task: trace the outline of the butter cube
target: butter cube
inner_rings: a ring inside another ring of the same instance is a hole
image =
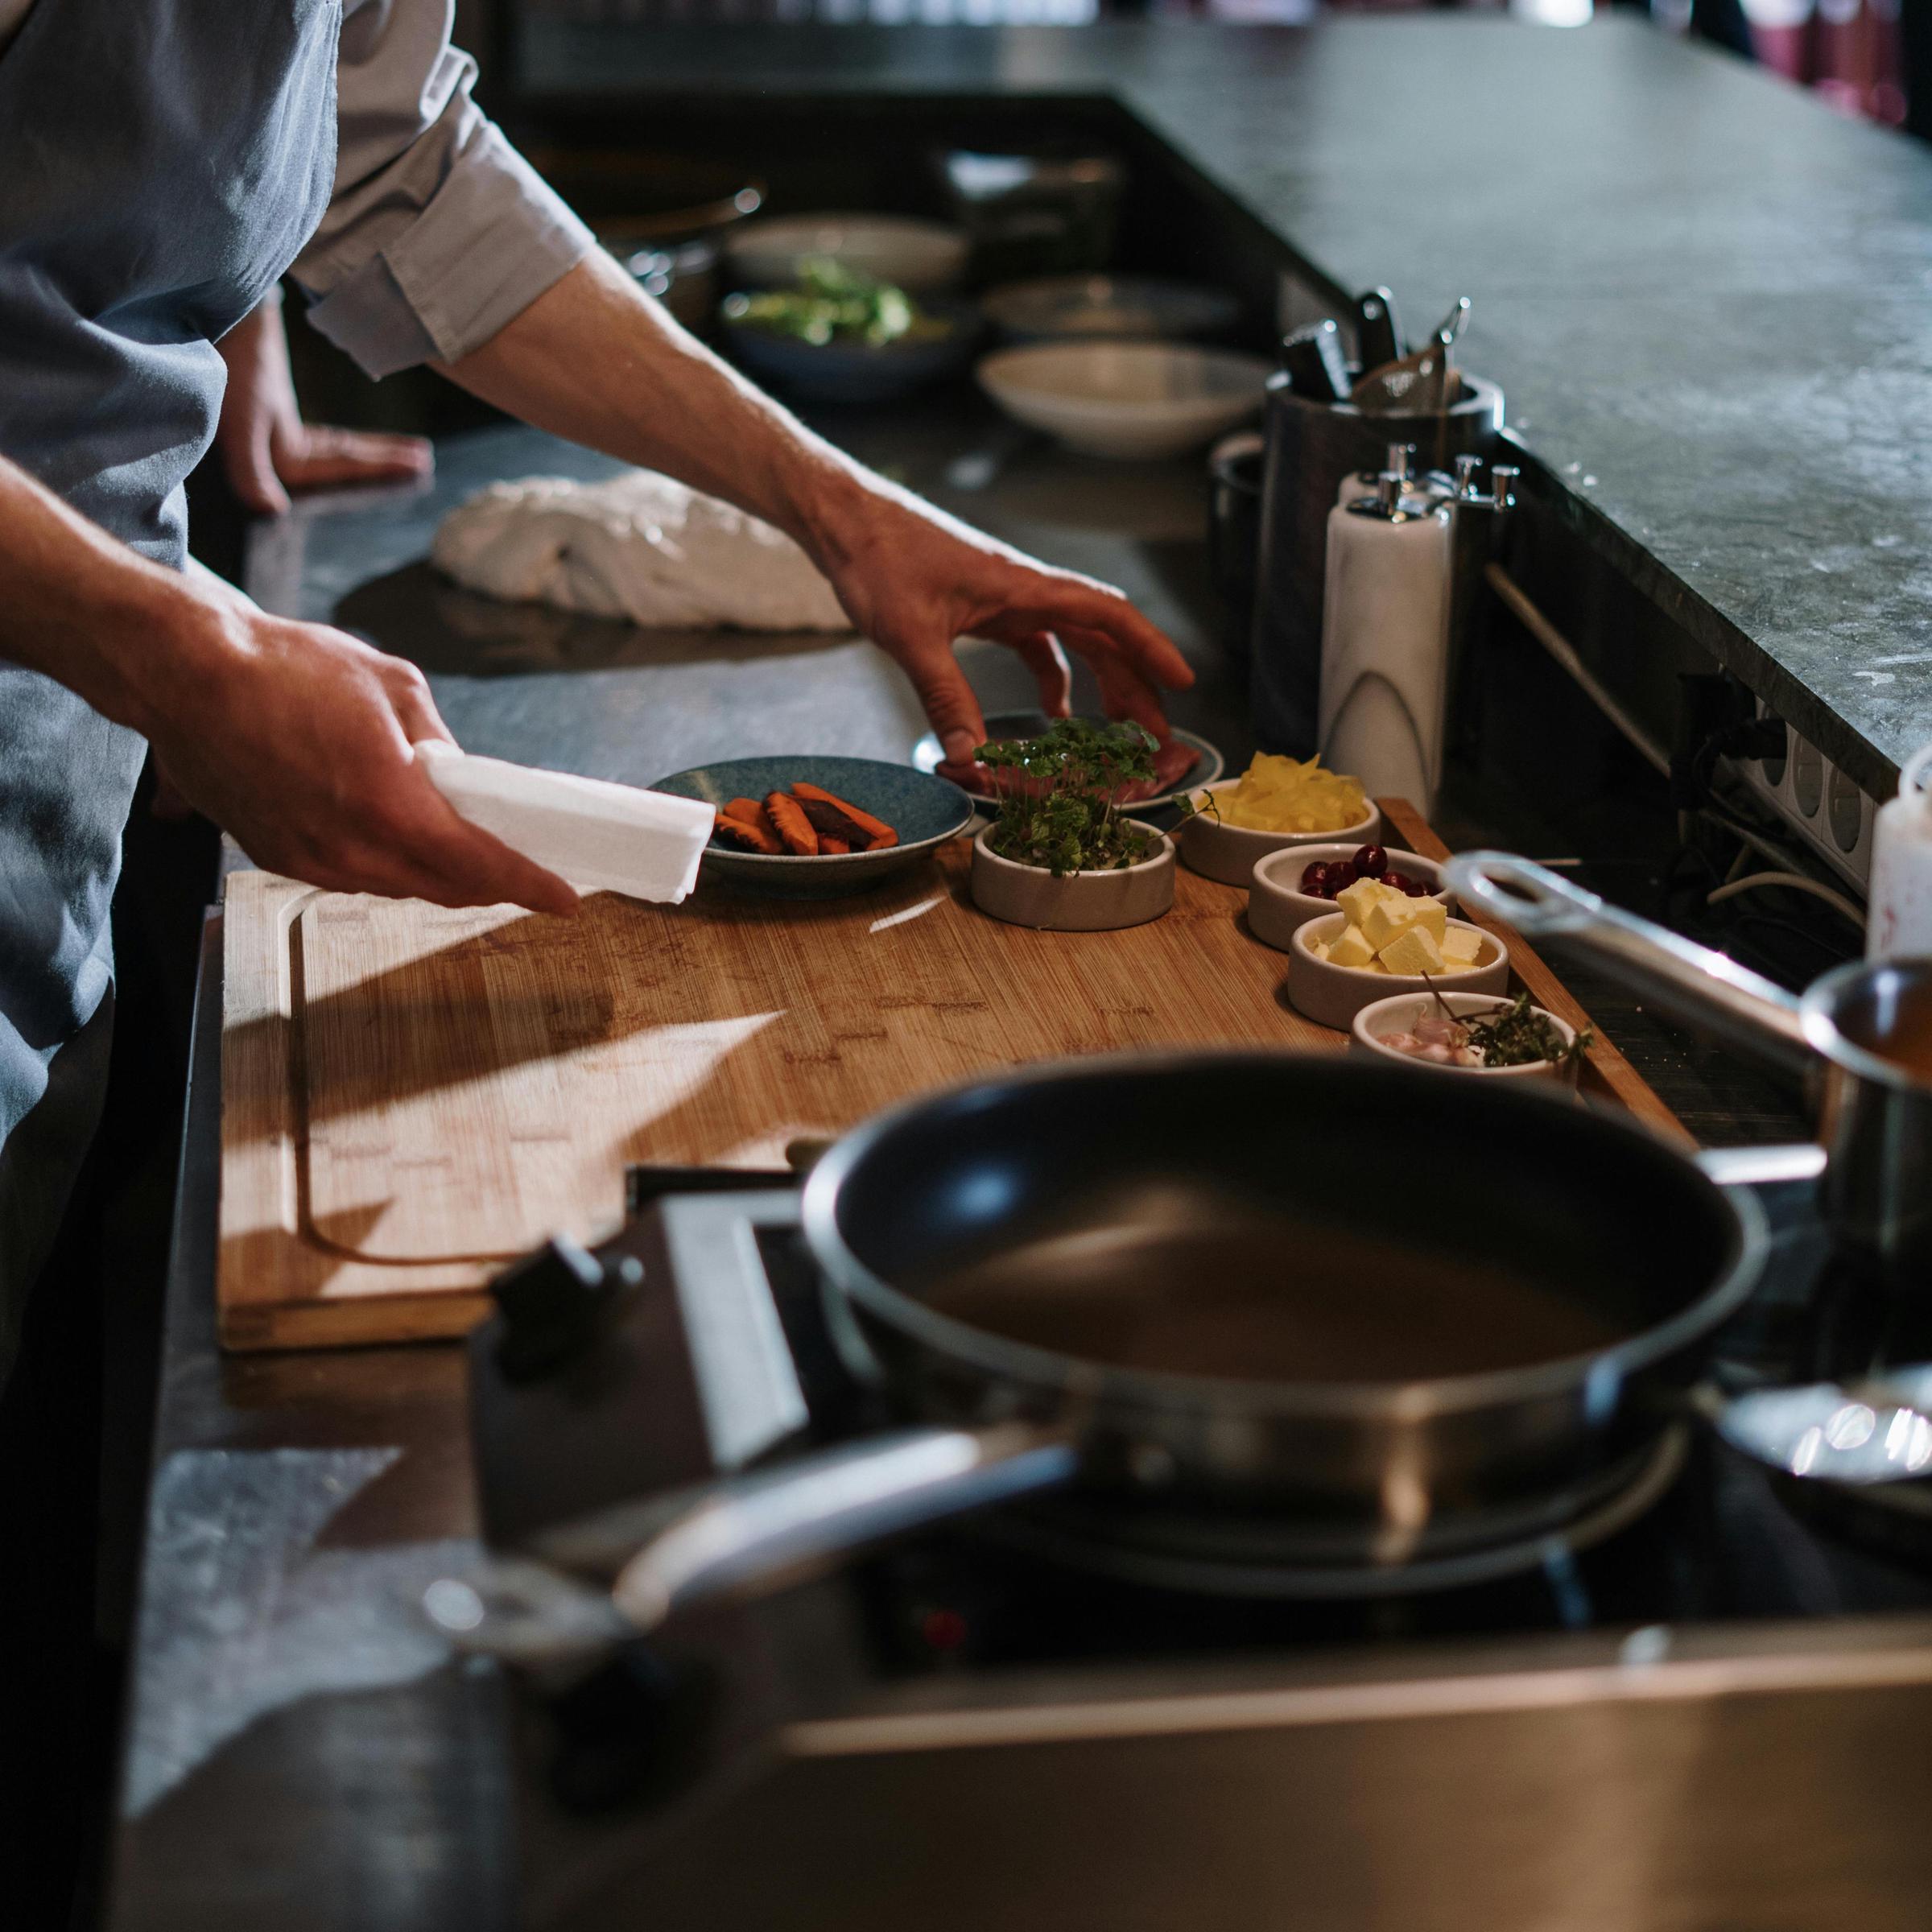
[[[1404,894],[1375,879],[1358,879],[1337,894],[1335,902],[1352,925],[1364,927],[1370,908],[1385,900],[1403,901]]]
[[[1360,969],[1368,968],[1375,958],[1376,951],[1359,925],[1346,925],[1339,935],[1329,942],[1326,953],[1327,962],[1339,966]]]
[[[1375,951],[1380,953],[1404,931],[1414,927],[1426,932],[1439,948],[1446,932],[1447,914],[1445,907],[1434,898],[1411,898],[1397,894],[1391,898],[1378,901],[1371,906],[1360,923]]]
[[[1473,927],[1462,925],[1448,928],[1440,943],[1440,949],[1446,964],[1454,968],[1470,968],[1478,964],[1482,956],[1484,943],[1482,934]]]
[[[1379,949],[1377,956],[1389,972],[1399,975],[1440,974],[1445,970],[1445,961],[1434,935],[1420,923],[1412,923],[1387,944]]]

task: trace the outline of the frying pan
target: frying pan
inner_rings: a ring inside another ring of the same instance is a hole
[[[1664,1007],[1710,1028],[1732,1044],[1817,1087],[1818,1135],[1827,1150],[1821,1202],[1839,1240],[1877,1264],[1881,1279],[1908,1293],[1932,1289],[1932,959],[1852,963],[1831,971],[1797,997],[1721,954],[1606,903],[1549,870],[1512,855],[1482,851],[1455,857],[1447,869],[1448,885],[1466,904],[1479,904],[1531,938],[1587,956]]]
[[[687,1604],[759,1594],[890,1532],[1020,1496],[1102,1511],[1130,1538],[1140,1514],[1278,1523],[1294,1546],[1372,1569],[1443,1552],[1502,1521],[1533,1534],[1540,1510],[1617,1480],[1650,1453],[1699,1373],[1709,1335],[1752,1290],[1767,1242],[1757,1205],[1637,1126],[1517,1084],[1463,1080],[1329,1055],[1211,1054],[1098,1059],[1030,1069],[914,1102],[862,1125],[834,1145],[807,1183],[802,1218],[840,1351],[887,1396],[909,1425],[676,1496],[618,1507],[547,1533],[536,1556],[431,1591],[430,1613],[459,1642],[526,1661],[555,1658],[650,1629]]]

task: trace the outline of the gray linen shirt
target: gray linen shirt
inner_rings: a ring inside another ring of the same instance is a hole
[[[450,44],[453,0],[346,0],[337,67],[338,159],[332,200],[291,273],[312,303],[309,320],[374,378],[433,359],[452,361],[480,346],[557,281],[595,245],[591,233],[470,99],[476,64]]]

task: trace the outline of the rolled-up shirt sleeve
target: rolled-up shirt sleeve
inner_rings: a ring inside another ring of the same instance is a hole
[[[348,0],[338,64],[338,159],[334,194],[325,217],[291,270],[311,303],[308,320],[374,378],[430,360],[456,361],[482,345],[559,280],[596,245],[591,233],[469,98],[476,64],[448,43],[454,0]]]

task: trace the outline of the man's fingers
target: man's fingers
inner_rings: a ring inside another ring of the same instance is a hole
[[[427,740],[455,744],[455,738],[439,715],[426,679],[417,667],[404,660],[390,659],[382,667],[385,687],[404,736],[411,745]]]
[[[419,893],[439,903],[453,906],[514,902],[541,911],[568,914],[578,907],[578,894],[564,879],[522,856],[493,835],[462,819],[418,764],[405,776],[403,848],[431,878],[434,889]]]
[[[1063,718],[1071,714],[1072,681],[1070,663],[1057,638],[1051,632],[1040,632],[1015,640],[1012,647],[1034,675],[1038,688],[1042,709],[1049,718]]]
[[[485,831],[460,823],[463,836],[445,842],[434,869],[441,890],[424,894],[441,904],[453,906],[514,903],[539,912],[567,916],[577,911],[580,899],[573,888],[560,877],[526,859]]]
[[[1064,638],[1075,628],[1104,638],[1150,683],[1170,690],[1191,687],[1195,675],[1176,646],[1120,592],[1074,578],[1041,576],[1033,585],[1024,585],[1008,605],[1005,617],[1015,629],[1051,630]]]
[[[290,507],[288,497],[277,476],[270,453],[269,433],[266,423],[245,419],[219,440],[223,472],[234,494],[246,510],[261,515],[281,515]]]
[[[910,678],[949,762],[964,762],[987,738],[983,716],[976,698],[952,654],[950,640],[938,647],[895,656]]]
[[[1110,719],[1130,719],[1143,726],[1164,743],[1172,733],[1156,688],[1113,649],[1110,638],[1080,630],[1068,630],[1062,634],[1063,642],[1087,663],[1099,687],[1103,712]]]
[[[433,448],[427,440],[418,437],[305,425],[275,452],[275,466],[283,483],[297,491],[394,481],[406,481],[431,474],[434,468]]]

